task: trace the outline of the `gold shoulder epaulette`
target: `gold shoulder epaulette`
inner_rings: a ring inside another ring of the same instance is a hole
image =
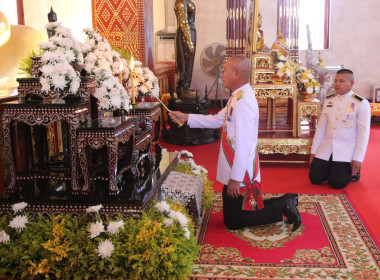
[[[334,97],[338,95],[337,94],[333,94],[328,96],[327,95],[326,99],[329,99]]]
[[[241,97],[242,99],[243,93],[243,92],[241,89],[237,94],[237,99],[238,101]]]
[[[360,96],[356,94],[352,94],[352,97],[360,102],[363,101],[363,97]]]

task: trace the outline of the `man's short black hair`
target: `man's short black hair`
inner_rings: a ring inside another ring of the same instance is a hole
[[[349,74],[353,75],[354,74],[353,71],[352,71],[348,69],[341,69],[337,71],[337,74]]]
[[[354,80],[354,75],[353,71],[352,71],[348,69],[341,69],[337,71],[337,74],[349,74],[351,76],[351,80]]]

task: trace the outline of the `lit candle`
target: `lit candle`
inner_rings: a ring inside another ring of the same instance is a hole
[[[135,96],[134,92],[133,77],[134,62],[133,57],[131,57],[130,66],[130,73],[131,87],[132,101],[132,105],[135,105]]]
[[[123,65],[121,61],[120,62],[120,75],[119,73],[120,77],[120,84],[123,85],[122,80]]]

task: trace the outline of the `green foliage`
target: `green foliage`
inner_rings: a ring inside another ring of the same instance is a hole
[[[10,242],[0,243],[0,278],[13,279],[167,279],[186,279],[191,272],[193,261],[198,258],[199,247],[196,241],[193,224],[189,223],[188,228],[191,233],[190,238],[185,237],[183,228],[178,222],[169,227],[162,224],[167,215],[158,211],[155,207],[151,207],[147,212],[142,214],[141,218],[137,219],[119,216],[118,220],[124,220],[124,226],[117,235],[104,232],[93,238],[89,238],[89,231],[90,223],[95,221],[94,214],[85,214],[74,217],[67,215],[50,216],[40,215],[34,218],[28,217],[29,221],[20,233],[8,226],[13,217],[13,213],[5,213],[0,219],[0,231],[3,230],[10,235]],[[96,251],[100,242],[107,239],[115,246],[111,256],[106,258],[101,258]],[[172,210],[185,212],[182,205],[169,203]],[[111,221],[107,218],[103,222],[106,226]]]
[[[209,180],[206,173],[202,172],[201,171],[201,176],[203,179],[203,183],[202,204],[202,212],[203,212],[209,208],[212,204],[214,196],[214,192],[212,186],[213,182]],[[191,164],[186,162],[187,161],[180,161],[174,168],[175,171],[180,172],[187,174],[200,176],[193,172],[192,173],[192,168]]]
[[[21,59],[21,63],[19,67],[18,68],[19,71],[18,74],[24,74],[26,78],[27,77],[32,77],[32,57],[37,57],[41,55],[42,54],[42,50],[35,51],[33,50],[29,52],[28,51],[28,56],[24,58]]]

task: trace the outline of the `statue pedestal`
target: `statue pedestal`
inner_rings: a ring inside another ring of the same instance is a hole
[[[163,126],[162,135],[164,141],[173,144],[187,146],[205,144],[216,142],[219,140],[221,132],[220,129],[196,128],[190,128],[186,123],[180,127],[169,119],[168,122],[170,126],[169,130],[166,129],[165,125]],[[199,101],[195,99],[178,99],[174,100],[170,99],[169,102],[169,109],[175,111],[180,111],[185,113],[198,114],[202,114],[207,115],[208,113],[209,104],[208,100],[203,100]]]

